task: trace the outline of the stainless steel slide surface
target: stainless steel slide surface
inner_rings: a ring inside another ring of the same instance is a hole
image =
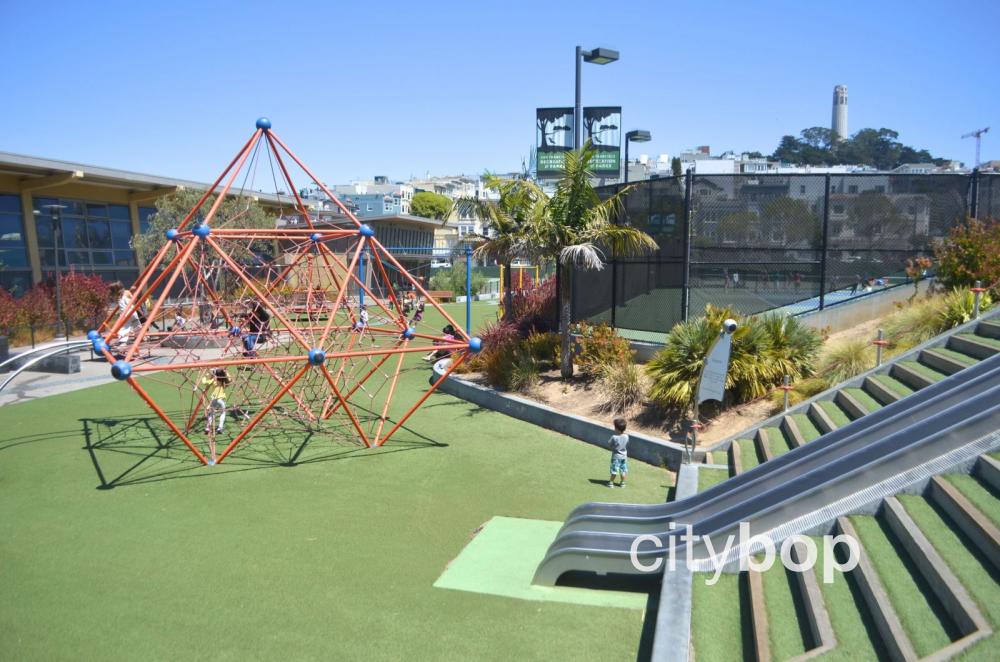
[[[910,478],[907,472],[953,452],[1000,429],[1000,355],[997,355],[774,459],[680,502],[648,505],[584,504],[573,511],[535,574],[535,583],[554,584],[562,573],[573,570],[607,573],[639,574],[628,555],[633,542],[639,534],[655,535],[663,547],[644,543],[637,556],[646,561],[666,554],[672,545],[677,553],[685,553],[687,545],[681,536],[687,524],[697,536],[711,535],[717,546],[737,531],[740,521],[749,523],[752,535],[785,528],[793,534],[796,523],[804,531],[804,519],[829,509],[831,504],[864,498],[877,499],[879,495],[864,491]],[[703,543],[693,543],[691,553],[696,563],[708,561],[711,552]]]

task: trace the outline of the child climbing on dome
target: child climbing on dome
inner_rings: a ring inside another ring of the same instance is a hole
[[[224,368],[217,368],[207,372],[194,388],[196,392],[199,388],[203,388],[209,400],[206,410],[206,422],[205,433],[210,434],[217,413],[218,415],[217,433],[223,433],[227,406],[226,401],[227,397],[226,388],[230,382],[230,378]]]

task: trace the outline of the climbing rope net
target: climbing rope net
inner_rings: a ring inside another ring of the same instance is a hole
[[[479,346],[381,244],[372,227],[361,223],[292,152],[261,117],[253,135],[176,228],[166,230],[164,244],[151,259],[114,314],[89,335],[96,351],[108,359],[114,377],[130,386],[202,463],[216,465],[241,445],[263,436],[328,434],[369,447],[383,446],[447,376]],[[287,208],[303,222],[263,228],[240,227],[265,154],[277,192],[290,191]],[[447,370],[423,394],[397,389],[405,364],[423,353],[428,359],[452,358]],[[321,189],[343,214],[340,222],[318,222],[299,196],[288,169],[292,164]],[[410,313],[415,299],[436,310],[449,324],[438,333],[428,333]],[[219,192],[212,205],[205,204],[213,192]]]

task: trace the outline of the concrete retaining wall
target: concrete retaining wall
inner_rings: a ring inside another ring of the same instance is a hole
[[[566,413],[537,402],[482,386],[451,375],[440,385],[439,390],[476,404],[606,449],[608,441],[613,433],[610,420],[602,422]],[[653,437],[629,430],[630,441],[628,451],[629,457],[657,466],[666,466],[674,471],[680,466],[683,452],[683,444]],[[431,382],[436,381],[443,372],[447,359],[435,364]],[[704,456],[704,452],[695,452],[695,461],[700,462]]]
[[[831,334],[848,329],[895,311],[896,303],[907,301],[913,294],[913,286],[908,284],[894,287],[846,302],[828,307],[823,310],[803,314],[797,318],[815,330],[829,327]],[[931,281],[925,280],[918,284],[919,294],[925,293]]]

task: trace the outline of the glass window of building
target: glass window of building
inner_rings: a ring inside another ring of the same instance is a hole
[[[47,271],[55,269],[57,261],[61,269],[71,268],[80,271],[97,273],[107,280],[132,280],[135,276],[136,259],[131,244],[133,234],[128,206],[101,202],[35,197],[33,202],[42,268]],[[52,274],[46,274],[46,280],[50,279]]]
[[[20,195],[0,194],[0,286],[18,296],[31,286],[31,275],[26,245],[21,206]]]

